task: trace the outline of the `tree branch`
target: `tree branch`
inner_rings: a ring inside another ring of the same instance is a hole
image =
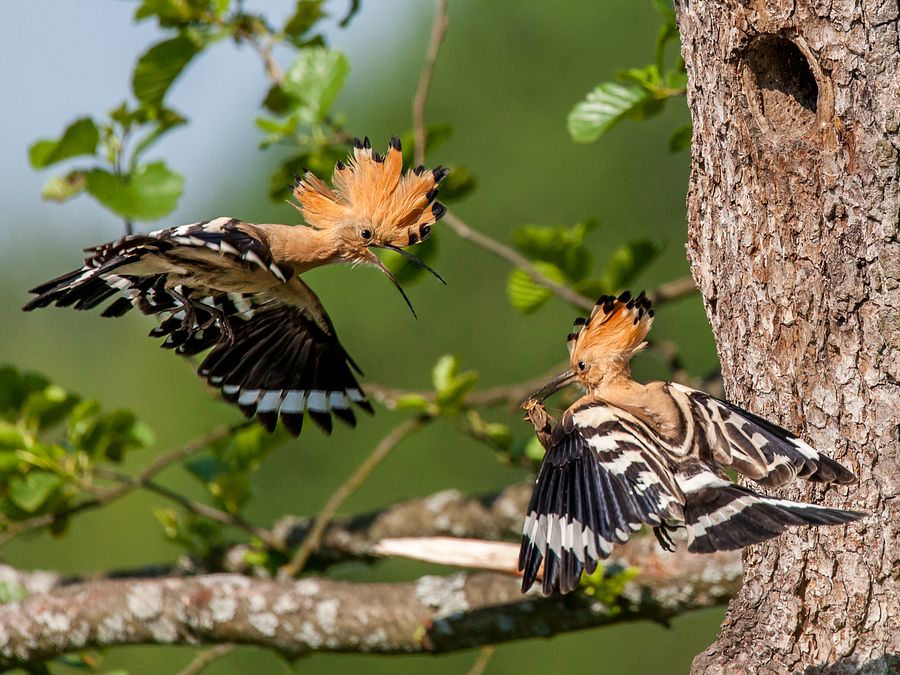
[[[451,212],[447,212],[442,221],[463,240],[471,242],[514,266],[523,270],[534,282],[551,290],[559,297],[576,306],[589,311],[593,308],[595,301],[584,296],[570,288],[553,280],[541,273],[531,261],[513,249],[491,238],[472,228]]]
[[[644,571],[613,601],[607,603],[583,593],[545,598],[533,593],[522,596],[517,578],[489,573],[462,573],[444,577],[427,576],[410,583],[353,583],[314,578],[286,581],[222,574],[180,578],[103,579],[53,586],[19,601],[0,606],[0,667],[9,668],[48,659],[73,650],[129,644],[251,644],[272,649],[291,659],[311,652],[440,653],[634,620],[667,621],[684,612],[720,605],[736,592],[740,582],[739,554],[692,555],[683,550],[673,554],[660,551],[651,537],[643,537],[623,546],[615,563],[623,567],[640,561]],[[30,574],[0,567],[0,576],[27,585]]]
[[[414,146],[414,164],[421,165],[425,162],[426,131],[425,120],[425,109],[434,69],[442,42],[444,38],[448,24],[447,11],[447,0],[437,0],[434,19],[429,43],[413,103],[412,113],[415,148]]]

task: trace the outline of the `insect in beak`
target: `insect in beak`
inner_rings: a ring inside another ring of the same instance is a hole
[[[375,254],[370,251],[368,256],[369,260],[385,274],[392,282],[398,290],[408,306],[415,318],[417,318],[417,315],[408,297],[399,282],[389,269]]]
[[[386,249],[393,251],[405,257],[421,268],[427,271],[437,278],[442,284],[446,285],[446,281],[432,268],[423,261],[414,255],[399,247],[391,244],[369,244],[370,247]]]
[[[567,370],[551,380],[529,396],[525,403],[533,399],[538,401],[542,401],[569,384],[573,383],[576,378],[575,372],[571,370]]]

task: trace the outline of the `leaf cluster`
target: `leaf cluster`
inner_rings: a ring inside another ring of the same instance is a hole
[[[62,514],[70,510],[86,495],[93,494],[96,470],[100,467],[120,463],[128,451],[150,445],[153,437],[148,427],[127,410],[104,411],[97,401],[82,399],[35,373],[21,372],[9,365],[0,368],[0,509],[4,525],[43,514]],[[55,523],[56,532],[65,528],[65,518]]]
[[[604,135],[625,119],[644,120],[657,115],[663,110],[668,99],[685,96],[687,77],[683,60],[678,56],[672,66],[666,68],[665,57],[667,47],[678,44],[678,34],[674,11],[669,3],[664,0],[654,0],[654,5],[664,19],[657,36],[654,61],[642,68],[631,68],[620,71],[617,75],[617,80],[601,82],[580,103],[576,104],[568,116],[568,130],[573,140],[582,143],[592,142]],[[673,153],[690,147],[692,126],[688,125],[675,130],[670,137],[669,148]]]

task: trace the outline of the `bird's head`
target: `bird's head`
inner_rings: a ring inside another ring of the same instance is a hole
[[[567,385],[577,381],[588,393],[595,391],[616,378],[629,373],[628,365],[631,358],[646,346],[645,338],[652,324],[654,313],[650,301],[642,292],[632,299],[630,292],[626,291],[617,298],[612,296],[601,296],[587,319],[580,317],[576,320],[574,329],[567,337],[571,368],[546,384],[528,398],[540,401]]]
[[[331,233],[335,261],[372,264],[389,276],[412,310],[412,307],[401,286],[372,249],[392,249],[431,273],[443,282],[442,278],[424,262],[403,249],[427,239],[435,222],[445,214],[446,208],[436,200],[439,184],[450,172],[441,166],[430,171],[421,166],[403,173],[401,145],[398,138],[392,137],[386,154],[381,155],[373,151],[368,138],[354,140],[354,147],[348,161],[335,164],[331,187],[310,172],[306,172],[296,183],[293,194],[297,201],[296,207],[310,226]]]

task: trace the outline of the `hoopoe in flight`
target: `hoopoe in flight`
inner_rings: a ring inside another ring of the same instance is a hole
[[[569,592],[577,587],[583,569],[591,574],[617,541],[623,543],[645,524],[651,526],[664,549],[674,550],[668,532],[678,522],[687,527],[688,551],[701,553],[737,549],[774,537],[793,525],[833,525],[855,521],[866,514],[769,497],[731,482],[722,469],[732,469],[766,487],[782,486],[798,476],[816,482],[853,483],[857,478],[848,470],[791,433],[736,406],[680,384],[665,382],[638,383],[631,378],[629,360],[642,349],[653,320],[652,304],[642,293],[633,299],[627,291],[618,297],[602,296],[587,320],[580,318],[568,339],[571,369],[551,381],[522,404],[546,452],[537,477],[524,526],[518,566],[523,575],[523,592],[534,584],[543,562],[542,593]],[[575,381],[587,392],[554,423],[541,402],[552,393]]]
[[[400,141],[394,136],[385,156],[372,151],[369,139],[355,140],[352,155],[334,169],[331,187],[308,171],[297,181],[292,194],[307,225],[253,224],[227,217],[135,235],[89,249],[83,267],[30,290],[37,295],[23,309],[27,311],[53,304],[87,310],[121,293],[101,314],[117,318],[135,307],[161,321],[149,335],[166,339],[162,346],[189,357],[210,349],[197,373],[249,418],[254,415],[271,432],[279,417],[290,434],[299,435],[305,412],[327,432],[332,431],[331,413],[352,426],[356,424],[351,402],[371,413],[372,409],[352,371],[361,372],[337,339],[332,322],[315,293],[298,276],[311,269],[331,263],[366,263],[378,267],[390,278],[412,310],[404,290],[372,249],[395,250],[441,279],[429,266],[401,248],[424,241],[447,209],[435,199],[447,169],[418,167],[403,174]]]

